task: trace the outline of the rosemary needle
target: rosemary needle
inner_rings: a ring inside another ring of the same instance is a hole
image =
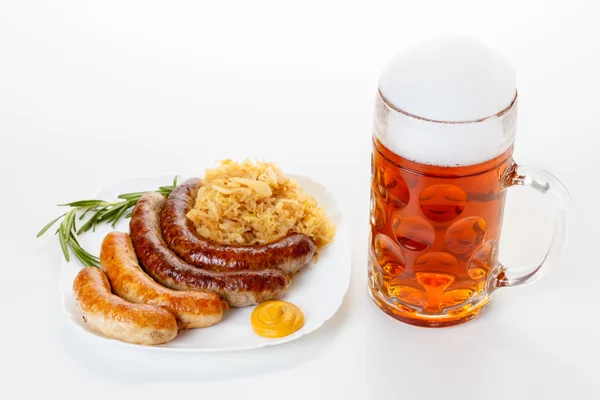
[[[69,263],[71,252],[84,266],[100,267],[99,258],[85,250],[76,239],[79,235],[90,230],[95,231],[96,227],[103,223],[108,223],[114,228],[122,217],[131,218],[131,210],[145,192],[123,193],[118,196],[119,201],[112,202],[101,200],[81,200],[58,205],[64,207],[70,207],[69,211],[52,220],[42,228],[36,237],[42,236],[55,224],[62,219],[57,232],[61,249],[65,258]],[[177,185],[177,176],[176,175],[171,186],[160,186],[155,192],[168,196]],[[77,230],[76,221],[83,220],[89,214],[89,218]]]

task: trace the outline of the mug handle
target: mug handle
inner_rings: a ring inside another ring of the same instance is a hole
[[[555,209],[555,227],[551,244],[543,260],[538,264],[526,266],[507,268],[500,263],[500,272],[496,278],[494,284],[495,288],[520,286],[534,282],[541,278],[556,261],[562,249],[566,231],[566,216],[570,203],[570,197],[566,188],[555,176],[544,170],[533,167],[526,167],[515,164],[504,173],[503,184],[503,189],[515,186],[530,187],[545,196],[553,205]]]

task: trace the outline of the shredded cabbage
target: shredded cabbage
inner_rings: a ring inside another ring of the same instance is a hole
[[[225,160],[218,168],[206,170],[203,184],[198,193],[194,207],[186,215],[194,224],[199,235],[209,240],[224,244],[247,245],[265,244],[280,239],[293,232],[301,233],[310,237],[319,249],[331,242],[335,234],[335,226],[328,217],[324,209],[293,180],[285,176],[275,164],[261,161],[254,163],[248,160],[241,163]]]

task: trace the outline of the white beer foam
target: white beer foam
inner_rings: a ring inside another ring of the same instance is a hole
[[[388,148],[404,158],[430,165],[449,166],[473,165],[496,157],[508,149],[514,142],[516,115],[516,103],[504,113],[497,115],[511,105],[516,95],[516,74],[510,62],[502,55],[475,38],[457,36],[448,36],[426,42],[400,54],[385,69],[379,81],[379,91],[388,104],[378,95],[375,125],[375,135]]]

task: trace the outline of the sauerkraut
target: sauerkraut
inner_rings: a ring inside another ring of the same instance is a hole
[[[280,169],[273,163],[259,161],[254,163],[248,160],[241,163],[225,160],[216,169],[208,169],[205,174],[203,185],[198,192],[194,207],[186,215],[193,223],[199,235],[206,239],[223,244],[242,245],[255,245],[268,243],[284,237],[290,233],[300,233],[309,236],[319,249],[331,242],[335,234],[335,227],[326,214],[325,210],[293,180],[284,175]]]

